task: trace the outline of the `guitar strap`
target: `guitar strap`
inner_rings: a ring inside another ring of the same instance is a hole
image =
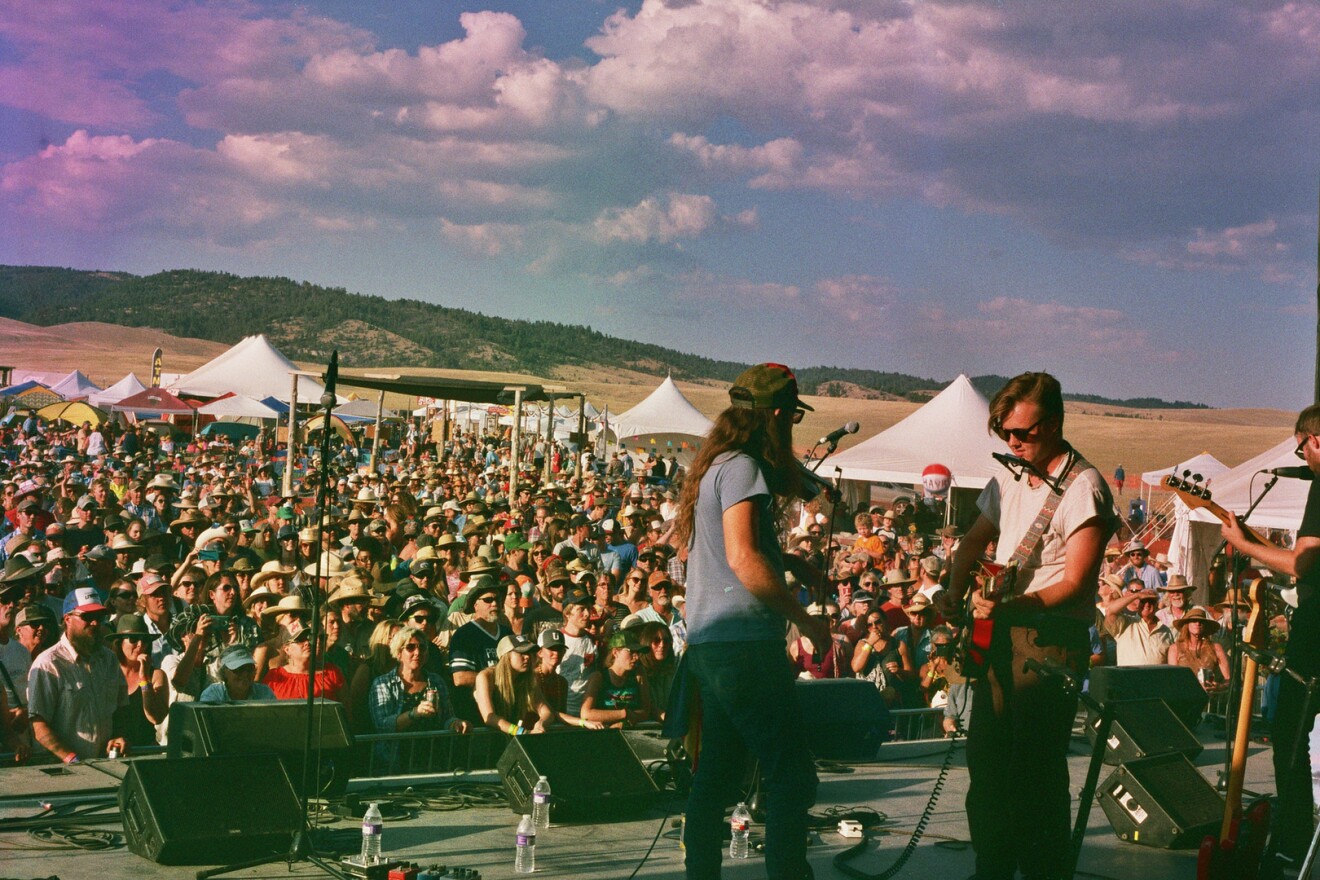
[[[1076,479],[1077,475],[1092,466],[1080,454],[1070,447],[1069,451],[1070,459],[1058,481],[1052,486],[1036,518],[1023,536],[1008,563],[1020,569],[1038,548],[1057,510],[1063,496]]]

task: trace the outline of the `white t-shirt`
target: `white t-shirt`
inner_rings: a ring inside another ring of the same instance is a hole
[[[1060,501],[1057,509],[1036,549],[1020,568],[1018,577],[1019,593],[1036,592],[1059,581],[1064,573],[1067,541],[1081,526],[1098,517],[1108,529],[1115,515],[1112,498],[1106,480],[1092,467],[1079,473]],[[1051,490],[1044,482],[1033,489],[1026,478],[1015,480],[1010,472],[1005,471],[989,482],[977,501],[982,515],[999,529],[994,561],[1002,565],[1011,559],[1023,537],[1040,512]],[[1091,595],[1081,595],[1071,609],[1059,608],[1059,612],[1089,620],[1094,614]],[[1060,476],[1071,459],[1065,455],[1051,473],[1052,478]]]
[[[588,635],[573,636],[564,631],[565,650],[558,671],[567,681],[568,689],[566,710],[571,715],[578,715],[587,689],[587,684],[596,655],[596,647],[594,642]]]

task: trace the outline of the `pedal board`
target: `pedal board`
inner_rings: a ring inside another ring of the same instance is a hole
[[[361,880],[482,880],[479,870],[462,867],[449,867],[440,863],[426,866],[411,862],[403,861],[382,862],[378,864],[364,865],[354,859],[345,858],[340,861],[340,868],[347,876]]]

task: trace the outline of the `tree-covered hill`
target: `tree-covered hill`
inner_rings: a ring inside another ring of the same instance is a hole
[[[45,326],[80,321],[96,321],[129,326],[155,328],[174,335],[234,343],[251,334],[263,333],[291,359],[324,360],[337,347],[343,364],[350,367],[397,366],[513,371],[551,376],[557,367],[603,365],[656,375],[671,373],[678,379],[731,381],[746,365],[698,356],[659,346],[608,336],[589,327],[509,319],[407,299],[388,299],[276,277],[242,277],[225,273],[175,269],[147,276],[46,267],[0,266],[0,316]],[[900,373],[820,366],[801,369],[798,374],[804,393],[830,393],[843,385],[867,391],[919,400],[946,383]],[[1089,396],[1072,398],[1142,407],[1197,406],[1153,400],[1115,401]],[[988,376],[972,380],[985,395],[993,394],[1006,379]]]

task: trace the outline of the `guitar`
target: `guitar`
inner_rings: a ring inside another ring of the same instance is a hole
[[[996,601],[1015,593],[1018,568],[1016,561],[1001,565],[987,561],[981,561],[973,575],[978,582],[976,586],[968,590],[962,630],[952,661],[954,667],[960,674],[969,679],[979,678],[984,672],[994,625],[993,620],[973,618],[973,596],[977,594],[986,599]]]
[[[1170,490],[1191,509],[1203,509],[1225,524],[1229,522],[1228,511],[1213,500],[1211,490],[1199,484],[1171,474],[1165,478],[1163,485]],[[1262,536],[1240,521],[1243,531],[1254,539],[1262,543],[1268,543]]]
[[[1260,799],[1243,817],[1242,790],[1248,754],[1250,728],[1258,671],[1256,659],[1244,652],[1242,656],[1243,683],[1225,803],[1225,812],[1219,835],[1208,835],[1202,842],[1198,856],[1198,880],[1255,880],[1269,831],[1270,809],[1268,800]],[[1242,637],[1242,644],[1264,649],[1268,636],[1268,617],[1262,601],[1266,589],[1264,579],[1255,579],[1246,591],[1251,610]]]

